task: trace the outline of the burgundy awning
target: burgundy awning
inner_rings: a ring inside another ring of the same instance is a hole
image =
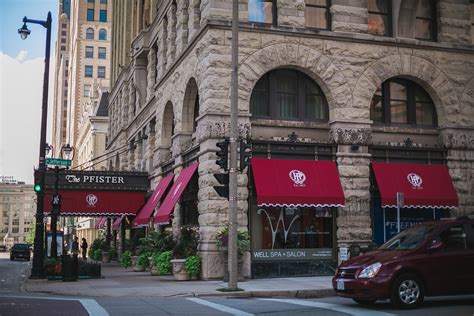
[[[397,207],[397,192],[403,192],[404,198],[404,203],[403,207],[446,208],[453,208],[458,207],[458,198],[450,176],[447,167],[442,165],[406,164],[372,162],[372,166],[381,196],[382,200],[382,207]]]
[[[62,198],[60,216],[107,216],[112,217],[124,215],[135,215],[144,203],[144,193],[133,191],[68,191],[64,190],[59,192]],[[45,191],[44,212],[48,215],[51,211],[51,201],[52,191]]]
[[[161,199],[163,197],[164,193],[169,186],[173,178],[173,175],[168,175],[159,182],[154,191],[152,195],[147,202],[141,209],[138,214],[132,222],[132,227],[134,228],[142,226],[146,226],[149,222],[150,218],[158,203]]]
[[[115,219],[115,220],[112,226],[112,230],[119,230],[120,228],[121,222],[123,221],[124,217],[123,215],[122,217]]]
[[[181,196],[187,185],[196,171],[199,165],[200,164],[196,163],[182,170],[178,177],[169,191],[165,199],[155,214],[154,219],[154,224],[168,224],[170,221],[170,215],[172,214],[175,205]]]
[[[305,207],[309,206],[320,207],[335,207],[344,206],[345,200],[337,169],[335,162],[331,161],[293,160],[282,160],[272,159],[252,158],[251,163],[257,195],[257,202],[258,206],[293,206]]]
[[[103,217],[101,218],[97,218],[96,221],[95,228],[101,228],[105,225],[107,218]]]

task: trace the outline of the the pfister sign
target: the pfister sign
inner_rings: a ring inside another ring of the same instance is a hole
[[[112,190],[143,191],[147,191],[149,188],[148,174],[143,172],[125,172],[103,171],[76,171],[68,170],[59,172],[58,184],[60,189],[74,190],[87,189]],[[55,177],[53,172],[48,171],[46,174],[46,189],[52,189],[54,185]]]

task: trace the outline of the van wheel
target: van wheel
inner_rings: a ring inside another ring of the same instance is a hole
[[[353,300],[359,304],[364,305],[370,305],[376,302],[376,300],[359,299],[357,299],[353,298]]]
[[[423,285],[419,277],[413,274],[402,274],[396,278],[392,285],[391,294],[391,303],[397,307],[405,309],[416,308],[423,302],[424,298],[424,292]]]

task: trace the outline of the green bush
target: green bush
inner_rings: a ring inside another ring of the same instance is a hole
[[[185,268],[188,273],[193,277],[198,277],[200,273],[201,269],[201,258],[198,256],[190,256],[185,259]]]
[[[141,254],[140,254],[137,260],[137,265],[145,269],[149,267],[149,261],[148,257],[150,257],[150,253],[146,252]]]
[[[102,257],[102,250],[100,249],[91,249],[89,252],[89,256],[92,260],[96,261],[100,261]]]
[[[102,252],[105,252],[110,251],[110,247],[107,243],[105,239],[101,237],[95,239],[89,249],[89,257],[94,260],[96,261],[100,261],[102,256]]]
[[[146,252],[151,253],[161,252],[165,251],[172,250],[174,246],[174,241],[172,236],[170,232],[164,231],[160,233],[153,231],[145,237],[139,239],[139,244],[137,248],[137,252],[139,255]]]
[[[238,256],[242,256],[244,252],[250,250],[250,237],[248,232],[246,231],[238,230],[237,232],[237,236]],[[219,250],[227,252],[228,247],[229,235],[229,227],[227,226],[220,231],[219,231],[216,237],[217,241],[217,245]]]
[[[180,259],[184,259],[189,256],[194,256],[197,252],[197,248],[199,240],[199,235],[196,227],[185,225],[180,228],[180,236],[176,242],[173,251],[173,258]]]
[[[172,256],[172,251],[165,251],[160,254],[152,259],[154,264],[155,265],[158,272],[158,273],[162,275],[169,274],[172,272],[172,266],[171,262]]]
[[[110,252],[110,256],[111,260],[116,261],[118,256],[117,250],[113,248],[111,248]]]
[[[132,256],[131,252],[127,251],[125,251],[122,255],[120,262],[120,263],[122,266],[122,267],[126,268],[130,267],[132,262],[131,257]]]

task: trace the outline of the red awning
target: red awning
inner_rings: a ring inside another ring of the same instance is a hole
[[[345,200],[337,169],[335,162],[329,161],[295,160],[284,160],[252,158],[251,163],[257,195],[257,202],[258,206],[314,206],[321,207],[326,206],[333,207],[344,206]]]
[[[173,175],[168,175],[159,182],[154,191],[152,195],[147,202],[141,209],[138,214],[132,222],[132,227],[136,227],[145,226],[149,223],[150,216],[152,215],[155,208],[173,179]]]
[[[122,217],[115,219],[115,220],[112,226],[112,230],[119,230],[120,228],[121,223],[124,217],[123,215]]]
[[[95,228],[101,228],[105,225],[107,218],[103,217],[102,218],[98,218],[96,219],[96,223]]]
[[[372,166],[382,199],[382,207],[397,207],[397,192],[404,192],[404,207],[446,208],[454,208],[458,206],[458,199],[447,167],[442,165],[404,164],[372,162]]]
[[[155,214],[154,219],[154,224],[168,224],[170,220],[170,215],[172,214],[175,205],[181,196],[187,185],[190,180],[196,171],[198,167],[198,163],[196,163],[182,170],[178,177],[169,191],[165,199]]]
[[[140,208],[144,203],[144,192],[126,191],[68,191],[64,190],[59,192],[62,198],[61,207],[61,216],[108,216],[135,215]],[[44,201],[44,213],[51,213],[51,191],[47,191]]]

